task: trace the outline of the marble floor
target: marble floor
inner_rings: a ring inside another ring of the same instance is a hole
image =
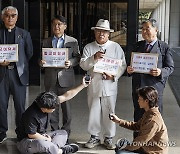
[[[83,147],[84,143],[89,139],[89,135],[87,131],[88,115],[88,110],[86,93],[86,89],[82,90],[77,96],[70,100],[72,111],[72,132],[70,138],[70,142],[74,142],[79,143],[80,149],[76,154],[114,154],[114,150],[106,150],[103,144],[94,148],[90,150]],[[168,84],[167,85],[164,94],[164,110],[163,117],[167,126],[169,135],[169,140],[172,144],[169,149],[169,154],[176,154],[180,153],[180,124],[179,120],[180,114],[180,109],[174,96]],[[119,81],[119,87],[117,103],[116,108],[116,114],[121,118],[129,120],[133,120],[133,107],[131,97],[131,78],[123,76]],[[0,154],[19,154],[19,153],[16,147],[16,141],[15,137],[16,137],[14,130],[15,126],[14,121],[14,112],[13,101],[10,99],[9,103],[8,116],[9,129],[7,134],[8,138],[4,143],[0,144]],[[43,91],[44,88],[40,86],[29,86],[27,93],[27,101],[26,106],[29,106],[36,97],[39,92]],[[113,142],[116,142],[118,138],[125,137],[130,140],[132,140],[132,132],[124,129],[118,126],[117,127],[117,132]],[[76,75],[76,84],[80,84],[82,77],[81,75]]]

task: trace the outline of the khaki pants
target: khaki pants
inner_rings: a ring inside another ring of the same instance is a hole
[[[116,130],[116,126],[114,122],[112,122],[109,118],[109,114],[115,112],[116,96],[116,95],[111,96],[99,97],[93,97],[88,95],[88,99],[89,113],[89,117],[88,130],[91,135],[98,136],[101,131],[101,125],[104,129],[104,137],[114,137],[115,135]],[[101,122],[101,115],[102,117],[102,125]]]

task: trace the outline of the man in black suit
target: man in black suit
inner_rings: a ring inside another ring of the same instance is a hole
[[[144,112],[144,110],[139,107],[138,101],[138,97],[136,91],[138,88],[146,86],[152,86],[157,89],[159,97],[158,103],[159,109],[159,111],[162,113],[163,106],[162,101],[163,93],[165,86],[167,80],[170,74],[173,72],[174,68],[174,64],[172,56],[172,51],[166,43],[157,39],[158,30],[157,23],[155,19],[149,19],[149,20],[142,22],[142,36],[144,40],[137,42],[133,50],[133,52],[149,53],[154,53],[158,54],[158,57],[157,68],[150,70],[149,74],[138,73],[134,72],[134,69],[130,66],[127,67],[127,71],[129,75],[132,75],[132,92],[134,107],[134,121],[137,122],[142,116]]]
[[[16,62],[10,62],[6,60],[0,62],[0,90],[1,94],[0,101],[0,143],[2,143],[6,138],[6,133],[8,129],[7,111],[8,107],[8,103],[10,95],[14,96],[13,97],[14,105],[16,113],[15,121],[17,126],[19,125],[22,113],[25,111],[26,89],[27,86],[29,81],[29,76],[28,63],[33,54],[33,50],[32,41],[30,35],[30,33],[16,26],[16,24],[18,17],[18,12],[16,8],[11,6],[8,6],[2,10],[2,15],[1,15],[4,26],[0,29],[0,44],[18,44],[18,61]]]

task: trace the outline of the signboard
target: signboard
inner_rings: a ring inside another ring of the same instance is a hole
[[[150,70],[154,68],[157,68],[158,56],[158,54],[150,53],[144,53],[132,52],[131,59],[131,67],[134,68],[134,72],[143,73],[148,73],[146,74],[150,73]]]
[[[0,44],[0,62],[8,61],[9,62],[17,62],[18,60],[18,44]]]
[[[47,63],[43,64],[43,67],[55,67],[64,68],[65,66],[65,61],[69,60],[68,59],[68,48],[42,48],[42,60],[43,60]]]
[[[104,58],[99,59],[97,63],[94,65],[94,70],[92,71],[96,72],[101,73],[105,72],[111,75],[114,75],[115,76],[118,72],[120,66],[122,66],[122,60],[115,59],[107,57],[102,57]]]

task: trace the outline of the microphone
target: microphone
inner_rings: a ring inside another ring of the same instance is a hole
[[[106,49],[103,49],[102,46],[99,46],[101,52],[105,54],[106,53]]]

